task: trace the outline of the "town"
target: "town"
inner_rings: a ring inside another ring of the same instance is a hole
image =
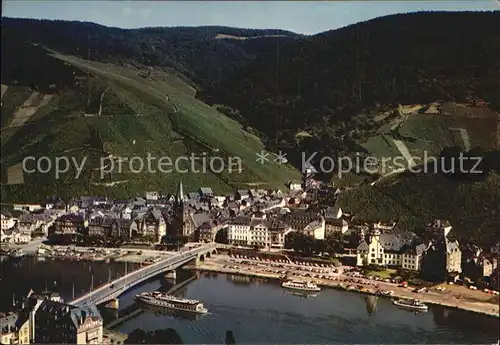
[[[489,248],[461,244],[452,238],[452,225],[446,220],[431,219],[419,235],[399,227],[398,222],[362,221],[335,205],[336,197],[341,193],[341,189],[326,185],[314,179],[311,174],[306,174],[301,182],[288,182],[286,190],[238,190],[232,195],[216,196],[210,187],[201,187],[195,192],[185,192],[181,181],[175,193],[165,195],[156,191],[128,200],[111,200],[107,198],[86,196],[66,202],[55,198],[39,204],[15,204],[10,211],[2,210],[1,225],[2,257],[18,258],[26,255],[76,257],[83,260],[107,256],[122,257],[120,246],[142,245],[140,252],[147,251],[181,250],[194,243],[219,243],[238,251],[268,255],[279,255],[284,253],[290,257],[298,255],[294,262],[300,265],[312,257],[330,261],[333,266],[349,266],[361,272],[355,274],[379,280],[383,272],[392,272],[413,281],[458,284],[463,285],[472,290],[480,289],[489,294],[498,294],[498,262],[499,244],[494,244]],[[79,344],[103,343],[103,320],[96,305],[68,305],[55,293],[46,291],[39,295],[32,291],[19,302],[17,311],[5,312],[1,318],[2,344],[26,344],[36,342],[75,342]],[[253,264],[247,260],[234,260],[235,256],[248,259],[247,255],[233,255],[229,262],[246,265]],[[56,331],[57,325],[50,320],[65,320],[64,332]],[[160,258],[153,255],[147,261],[152,264]],[[235,271],[253,270],[242,266]],[[384,281],[394,282],[389,275]],[[318,275],[319,278],[334,279],[330,277]],[[76,243],[81,246],[67,249]]]

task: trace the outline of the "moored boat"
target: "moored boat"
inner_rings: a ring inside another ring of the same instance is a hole
[[[393,301],[393,304],[399,307],[409,309],[414,311],[425,312],[428,310],[428,306],[423,303],[423,302],[413,299],[398,299]]]
[[[283,283],[282,282],[282,287],[293,290],[297,290],[307,292],[318,292],[322,289],[315,284],[311,282],[295,281],[287,281]]]
[[[157,292],[146,292],[136,295],[137,299],[147,304],[154,306],[163,307],[176,310],[190,312],[200,314],[206,314],[208,311],[204,306],[199,300],[194,300],[181,298],[164,293],[155,291]]]

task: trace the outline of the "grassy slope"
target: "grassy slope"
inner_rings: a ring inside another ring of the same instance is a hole
[[[156,157],[167,156],[173,160],[177,157],[206,152],[208,157],[215,155],[222,157],[240,157],[242,161],[242,172],[204,173],[153,173],[133,174],[125,166],[121,174],[115,173],[99,181],[99,172],[87,170],[78,181],[73,180],[74,171],[70,171],[57,182],[52,175],[25,174],[26,185],[3,186],[2,200],[43,198],[47,195],[58,193],[67,196],[90,193],[122,197],[141,194],[146,190],[155,189],[173,192],[179,179],[191,190],[205,185],[213,187],[217,192],[230,191],[247,183],[265,183],[261,186],[281,186],[288,179],[298,177],[298,172],[290,167],[270,163],[263,166],[255,162],[255,154],[264,148],[258,138],[244,131],[238,123],[219,113],[213,108],[195,99],[193,89],[174,75],[152,81],[141,78],[134,71],[113,65],[86,61],[73,57],[60,55],[54,52],[54,56],[79,68],[87,70],[96,77],[86,81],[80,90],[67,90],[57,95],[45,108],[41,108],[30,120],[33,124],[18,128],[2,129],[2,167],[10,166],[19,162],[28,155],[66,155],[80,158],[84,155],[89,155],[88,146],[99,149],[100,145],[92,133],[95,128],[102,138],[104,151],[113,155],[126,157],[139,156],[146,162],[147,152]],[[97,113],[100,96],[106,88],[101,116],[84,117],[83,113]],[[129,181],[112,187],[97,186],[94,182]],[[106,153],[91,153],[89,160],[94,162]],[[14,108],[25,99],[8,106]],[[220,150],[212,153],[211,148]],[[87,162],[86,167],[93,166]]]
[[[444,148],[456,146],[464,149],[464,142],[457,128],[462,128],[466,130],[470,144],[470,148],[479,147],[487,151],[496,149],[498,144],[496,139],[499,114],[486,109],[468,106],[458,106],[450,104],[445,104],[443,114],[436,115],[432,114],[412,114],[405,117],[404,121],[395,132],[401,136],[396,137],[394,132],[389,131],[392,126],[400,122],[400,118],[380,127],[377,134],[369,138],[363,145],[372,155],[380,159],[384,157],[396,157],[401,155],[393,140],[400,140],[405,144],[417,164],[423,162],[426,157],[438,157]],[[388,169],[385,173],[389,173],[392,169]]]

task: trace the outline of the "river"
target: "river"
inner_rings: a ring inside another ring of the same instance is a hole
[[[476,343],[493,344],[498,340],[499,328],[497,319],[478,314],[430,305],[430,312],[417,314],[394,307],[389,299],[329,289],[323,289],[316,297],[304,298],[286,292],[275,282],[214,273],[200,273],[198,278],[177,292],[181,297],[201,299],[211,313],[194,319],[150,309],[143,310],[128,320],[116,325],[115,329],[128,334],[138,328],[146,331],[169,328],[176,329],[184,343],[198,344],[205,343],[223,343],[227,329],[232,331],[237,343],[398,343],[454,343]],[[21,294],[33,287],[43,291],[45,281],[50,282],[48,288],[58,290],[64,298],[71,299],[73,284],[83,291],[93,280],[95,284],[106,281],[111,271],[118,274],[125,269],[124,264],[114,264],[56,261],[36,262],[34,258],[26,258],[15,265],[8,263],[1,263],[2,284],[9,280],[21,284],[9,284],[0,300],[3,309],[12,302],[7,290]],[[167,292],[173,284],[162,277],[148,281],[120,296],[120,311],[102,310],[107,323],[138,308],[134,300],[134,293],[159,289]],[[183,271],[177,282],[195,274]]]

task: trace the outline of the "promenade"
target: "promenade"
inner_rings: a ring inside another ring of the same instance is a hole
[[[438,285],[423,293],[413,292],[414,287],[401,287],[396,283],[384,281],[376,281],[352,272],[347,272],[347,267],[328,267],[299,265],[290,263],[280,263],[260,261],[248,259],[235,259],[223,254],[194,266],[188,267],[193,269],[251,276],[275,279],[282,279],[285,275],[287,279],[312,281],[321,286],[374,295],[379,295],[380,291],[390,291],[393,297],[418,299],[426,303],[440,305],[484,314],[499,318],[499,296],[490,295],[483,292],[470,290],[462,286]],[[445,288],[440,292],[436,287]]]

